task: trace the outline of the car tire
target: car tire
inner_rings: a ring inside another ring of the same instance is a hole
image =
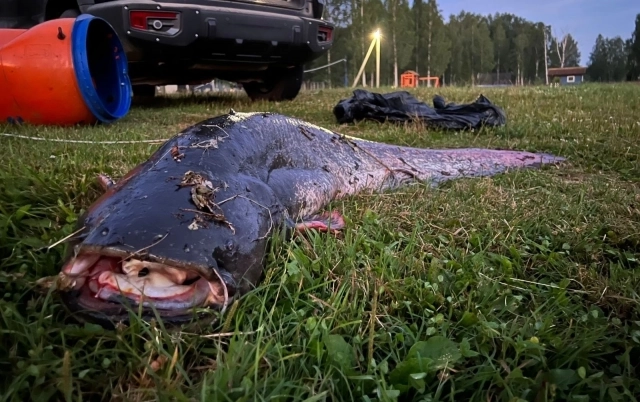
[[[138,84],[140,85],[132,85],[133,94],[135,98],[151,98],[155,96],[156,90],[156,86],[154,85]]]
[[[59,18],[76,18],[81,15],[80,14],[79,10],[75,9],[68,9],[61,13],[61,14]]]
[[[264,82],[251,82],[242,84],[245,91],[252,101],[266,100],[269,101],[277,101],[292,100],[296,98],[300,91],[302,85],[303,73],[303,66],[299,65],[291,69],[285,69],[271,70],[267,72]]]

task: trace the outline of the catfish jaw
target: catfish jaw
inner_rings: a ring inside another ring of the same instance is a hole
[[[183,267],[179,268],[152,261],[157,260],[150,256],[145,259],[129,258],[132,255],[121,250],[108,248],[102,249],[80,246],[79,254],[65,265],[59,277],[59,285],[64,283],[67,287],[62,289],[62,300],[71,311],[77,312],[80,319],[99,323],[103,325],[121,321],[127,322],[130,312],[136,315],[140,309],[143,319],[154,318],[156,313],[169,323],[181,323],[194,317],[194,309],[205,307],[212,307],[216,310],[224,310],[229,302],[227,287],[222,279],[208,280],[198,274],[196,270]]]

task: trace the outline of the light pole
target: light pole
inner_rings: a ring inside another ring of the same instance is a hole
[[[356,86],[365,68],[367,62],[373,50],[374,46],[376,47],[376,87],[379,87],[380,69],[380,43],[381,33],[378,28],[373,34],[373,40],[371,43],[367,53],[353,83],[352,88]]]
[[[381,34],[379,29],[377,29],[374,33],[374,39],[376,42],[376,88],[379,88],[380,82],[380,40]]]

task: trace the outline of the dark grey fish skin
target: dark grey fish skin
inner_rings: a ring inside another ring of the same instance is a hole
[[[329,201],[365,191],[377,192],[397,188],[413,181],[437,183],[457,178],[495,175],[511,168],[534,167],[565,160],[548,154],[484,149],[419,149],[372,142],[342,135],[294,118],[271,113],[238,113],[232,112],[189,127],[166,142],[147,160],[114,184],[90,206],[78,225],[86,227],[74,251],[89,250],[106,255],[136,255],[147,260],[166,263],[182,269],[196,270],[208,279],[220,278],[226,285],[229,297],[243,294],[258,284],[263,268],[263,260],[270,235],[289,220],[308,217],[324,207]],[[188,171],[200,174],[218,188],[215,198],[225,219],[234,229],[223,223],[211,222],[194,230],[193,222],[199,211],[192,201],[189,187],[177,186]],[[71,291],[66,298],[68,306],[78,310]],[[169,316],[184,312],[164,312]]]

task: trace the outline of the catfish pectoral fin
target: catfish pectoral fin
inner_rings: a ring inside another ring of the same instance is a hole
[[[302,234],[309,231],[313,231],[328,232],[335,235],[339,234],[345,225],[344,217],[337,211],[335,210],[330,212],[325,212],[304,218],[301,222],[295,224],[295,228],[296,232]]]
[[[100,174],[97,176],[97,180],[101,187],[106,191],[108,190],[116,184],[114,180],[109,176],[105,174]]]

